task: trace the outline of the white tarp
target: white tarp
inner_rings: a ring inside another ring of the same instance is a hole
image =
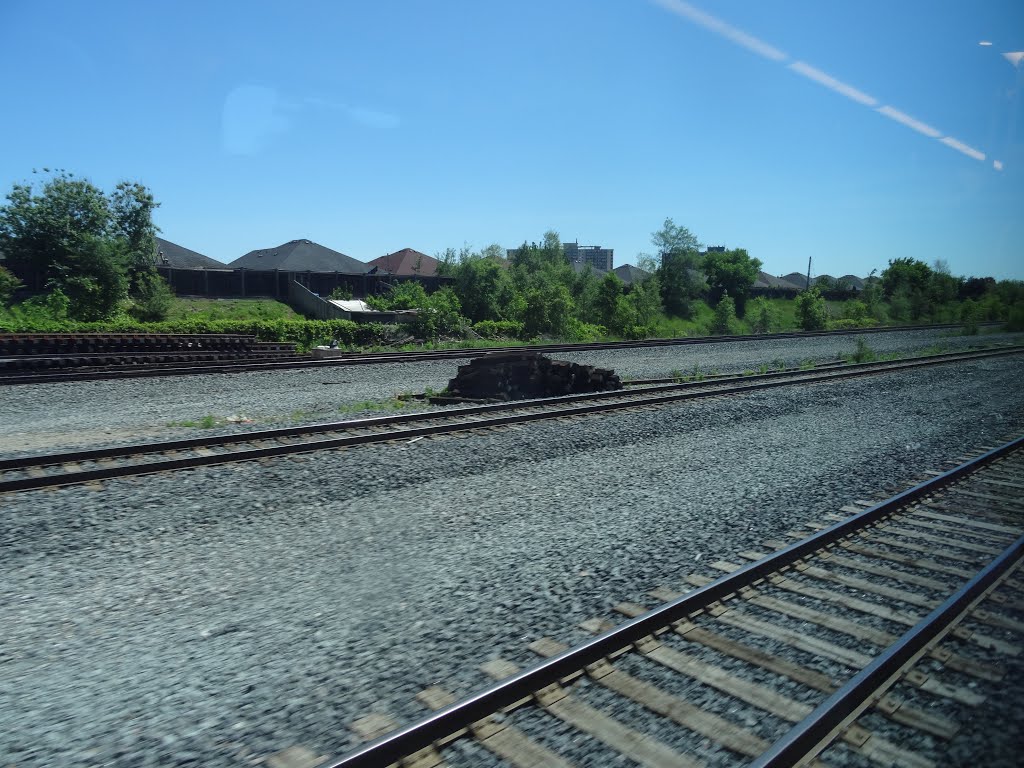
[[[361,300],[354,299],[350,300],[328,299],[329,302],[345,311],[352,312],[368,312],[373,311],[367,303]]]

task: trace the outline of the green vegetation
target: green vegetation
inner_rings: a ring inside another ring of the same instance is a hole
[[[62,306],[64,317],[76,321],[103,321],[124,311],[140,320],[163,319],[172,293],[154,269],[156,227],[152,224],[152,213],[158,205],[146,187],[136,182],[122,181],[108,195],[88,181],[61,170],[44,169],[45,181],[14,185],[0,211],[0,249],[5,255],[8,267],[16,274],[32,274],[44,282],[55,306]]]
[[[877,353],[861,338],[857,339],[855,352],[848,358],[848,362],[857,363],[863,363],[872,362],[877,359]]]
[[[745,315],[747,293],[757,279],[762,264],[760,260],[751,258],[743,248],[729,251],[710,251],[704,256],[702,268],[707,277],[713,301],[725,296],[732,297],[735,304],[735,312],[740,318]]]
[[[826,328],[828,318],[825,301],[816,287],[812,287],[798,294],[795,300],[799,329],[806,331],[818,331]]]
[[[739,325],[736,310],[736,305],[732,297],[727,294],[721,297],[715,309],[714,319],[712,327],[713,332],[719,334],[734,334],[739,332]]]
[[[168,427],[179,427],[209,429],[229,423],[226,419],[222,419],[208,414],[197,420],[190,420],[172,421],[167,424]]]
[[[304,320],[303,316],[297,313],[286,304],[272,299],[226,299],[194,297],[173,298],[166,315],[166,320],[173,321],[216,322],[221,321],[249,321]]]
[[[692,232],[668,217],[650,239],[656,255],[640,254],[636,262],[649,276],[626,286],[613,272],[599,277],[591,268],[568,264],[557,231],[509,252],[494,244],[476,252],[468,247],[439,254],[439,273],[452,279],[451,284],[429,295],[418,281],[399,282],[388,294],[366,298],[376,310],[417,310],[412,322],[390,326],[303,319],[283,304],[269,300],[177,299],[153,268],[155,201],[145,185],[124,181],[108,193],[66,172],[46,170],[42,182],[15,184],[0,211],[0,247],[7,259],[0,271],[0,332],[125,332],[254,334],[259,340],[295,343],[300,351],[333,342],[346,349],[432,349],[524,344],[539,340],[584,341],[859,328],[885,323],[961,322],[965,335],[979,334],[981,322],[1004,321],[1010,330],[1024,330],[1024,282],[954,277],[942,261],[929,266],[910,257],[893,259],[878,277],[873,272],[858,295],[839,285],[813,287],[792,299],[759,297],[748,300],[762,263],[742,249],[706,251]],[[23,281],[43,290],[17,301]],[[351,298],[348,288],[339,288],[334,297]]]

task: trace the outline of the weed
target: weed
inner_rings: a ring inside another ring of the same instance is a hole
[[[212,415],[206,415],[197,420],[183,420],[168,422],[167,427],[198,428],[207,429],[216,427],[221,423],[219,419]]]
[[[376,411],[399,410],[406,406],[406,401],[398,396],[384,400],[378,401],[367,400],[354,403],[347,403],[338,406],[338,413],[351,414],[369,411]]]
[[[862,339],[858,339],[856,343],[856,349],[854,353],[846,359],[850,362],[857,363],[866,363],[876,361],[877,355],[873,349]]]
[[[803,371],[812,370],[815,368],[815,364],[813,360],[806,359],[800,362],[799,370]]]

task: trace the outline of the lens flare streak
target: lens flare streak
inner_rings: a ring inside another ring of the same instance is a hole
[[[889,105],[878,106],[877,99],[841,81],[803,61],[798,60],[788,64],[788,69],[833,91],[867,107],[927,137],[938,140],[943,144],[975,160],[985,161],[986,154]],[[789,60],[789,56],[771,45],[682,0],[650,0],[655,4],[669,11],[769,60],[784,63]],[[1015,66],[1019,66],[1024,58],[1024,51],[1002,54]],[[993,161],[993,168],[1000,172],[1004,167],[1001,161]],[[979,46],[991,45],[990,41],[980,41]]]

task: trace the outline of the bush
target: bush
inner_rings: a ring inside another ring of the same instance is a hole
[[[981,312],[977,302],[971,299],[966,299],[961,306],[960,316],[960,320],[963,326],[962,331],[962,335],[977,335],[979,331],[979,319]]]
[[[130,314],[141,321],[158,321],[166,319],[174,298],[174,293],[165,280],[155,271],[149,270],[138,275],[136,281],[135,294]]]
[[[21,280],[5,268],[0,265],[0,306],[5,306],[10,300],[14,293],[22,284]]]
[[[517,339],[522,336],[525,325],[521,322],[505,320],[484,320],[473,324],[472,328],[479,336],[489,339],[508,338],[513,339]]]
[[[1005,327],[1006,331],[1024,331],[1024,306],[1017,305],[1010,309]]]
[[[750,322],[752,331],[759,334],[770,333],[778,327],[778,323],[774,309],[768,301],[763,297],[759,297],[753,301],[747,311],[747,317]]]
[[[877,356],[873,349],[862,339],[858,339],[856,343],[856,351],[849,357],[850,362],[857,363],[864,363],[876,361]]]
[[[714,319],[711,326],[712,333],[723,334],[733,334],[737,332],[738,323],[735,302],[733,298],[727,294],[722,296],[715,308]]]
[[[817,289],[812,287],[798,294],[796,298],[798,323],[800,328],[805,331],[814,331],[826,329],[827,321],[827,314],[825,301]]]
[[[565,334],[565,338],[570,341],[579,342],[588,342],[599,341],[607,337],[608,333],[607,329],[600,325],[584,323],[574,318],[570,318],[567,323]]]

